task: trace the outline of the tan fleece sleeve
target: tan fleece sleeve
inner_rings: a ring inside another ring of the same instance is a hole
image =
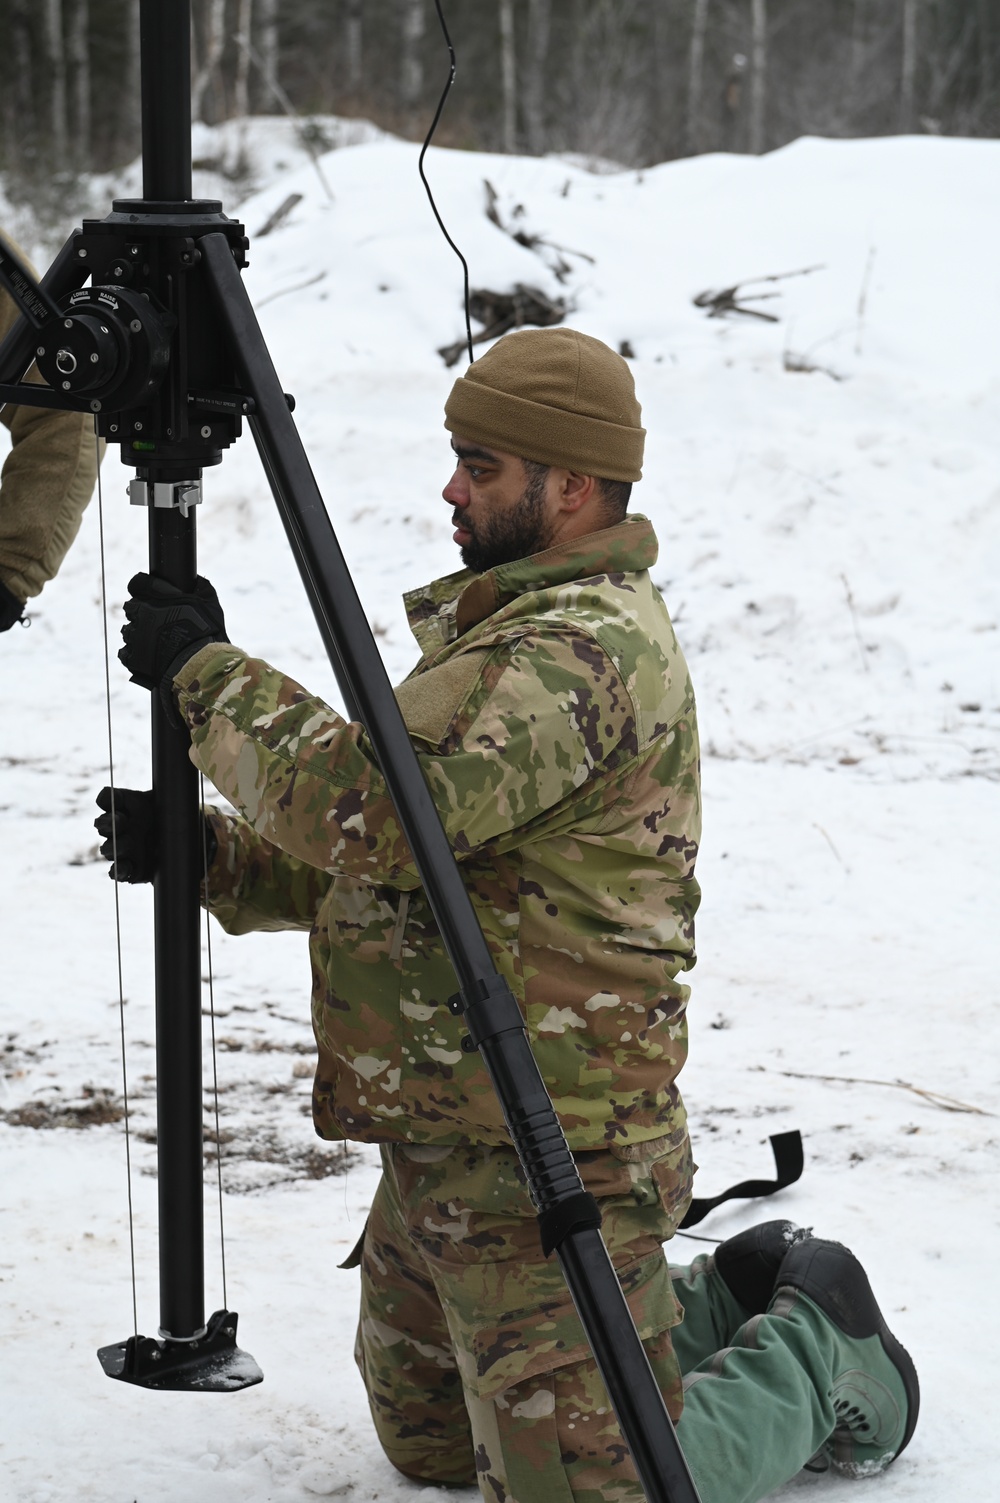
[[[97,473],[98,454],[91,417],[87,414],[9,405],[0,410],[0,419],[11,432],[12,448],[0,472],[0,581],[22,601],[38,594],[45,583],[55,575],[80,526],[82,514],[91,497]],[[17,309],[7,294],[0,291],[0,341],[15,321]],[[42,381],[33,365],[27,379]]]

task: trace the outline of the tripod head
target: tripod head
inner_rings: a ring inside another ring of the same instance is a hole
[[[223,452],[241,433],[241,418],[252,410],[252,399],[240,393],[227,334],[205,276],[199,241],[209,234],[223,234],[236,267],[245,269],[247,243],[243,226],[223,215],[221,201],[193,199],[190,134],[190,0],[143,0],[140,8],[143,198],[116,201],[104,220],[88,220],[68,240],[40,285],[11,247],[0,240],[0,283],[9,290],[23,316],[0,347],[0,401],[93,412],[99,436],[120,446],[123,463],[135,467],[140,481],[156,484],[197,483],[203,468],[220,464]],[[48,387],[21,380],[33,359]]]
[[[214,200],[177,202],[119,200],[104,220],[88,220],[71,238],[60,260],[66,270],[54,281],[64,285],[71,269],[79,283],[89,276],[89,287],[39,284],[11,247],[0,242],[0,280],[10,291],[30,327],[33,343],[28,351],[22,330],[15,329],[0,352],[0,375],[22,376],[27,353],[50,388],[44,395],[36,384],[0,384],[0,399],[32,405],[53,405],[94,413],[98,435],[120,446],[123,463],[136,467],[140,479],[159,483],[196,479],[202,469],[220,463],[223,451],[240,436],[242,415],[251,410],[250,397],[241,396],[216,305],[201,275],[200,238],[209,233],[224,233],[237,267],[246,266],[244,226],[223,216],[221,203]]]
[[[92,413],[98,435],[120,448],[123,461],[137,470],[129,489],[132,503],[148,507],[150,570],[180,590],[192,589],[197,574],[195,510],[203,468],[217,465],[256,404],[239,386],[232,334],[207,269],[212,260],[239,283],[247,245],[242,225],[223,216],[221,202],[191,199],[189,0],[141,0],[140,29],[143,108],[143,199],[117,201],[104,220],[91,220],[71,235],[40,284],[14,250],[0,240],[0,283],[8,288],[22,315],[0,348],[0,402]],[[154,822],[161,859],[154,885],[160,1291],[159,1338],[133,1337],[99,1350],[99,1360],[108,1376],[151,1388],[232,1391],[261,1381],[260,1368],[236,1346],[236,1313],[223,1308],[205,1321],[202,1155],[200,951],[197,893],[202,870],[197,775],[187,756],[187,737],[170,722],[155,695],[152,707]],[[33,360],[48,386],[21,379]]]

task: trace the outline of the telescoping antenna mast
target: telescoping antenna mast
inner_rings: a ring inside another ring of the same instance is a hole
[[[203,469],[217,464],[247,419],[323,640],[351,713],[364,724],[456,975],[457,990],[449,1005],[465,1018],[470,1046],[481,1051],[536,1206],[543,1248],[556,1253],[649,1503],[698,1503],[698,1497],[602,1237],[596,1201],[586,1193],[530,1048],[517,1000],[495,967],[430,793],[240,276],[247,244],[241,225],[226,218],[216,201],[192,201],[189,112],[190,0],[141,0],[144,198],[116,202],[105,220],[85,222],[57,258],[40,288],[11,255],[0,247],[0,276],[18,300],[23,317],[0,348],[0,400],[94,412],[99,435],[121,446],[122,459],[137,470],[131,497],[149,508],[150,570],[186,591],[196,576],[195,520]],[[174,728],[153,695],[153,773],[160,866],[155,889],[160,1285],[160,1339],[134,1337],[98,1353],[108,1375],[150,1387],[234,1389],[261,1380],[256,1363],[235,1347],[235,1316],[224,1310],[204,1319],[198,923],[199,852],[197,787],[184,733]],[[33,355],[51,390],[18,382]]]

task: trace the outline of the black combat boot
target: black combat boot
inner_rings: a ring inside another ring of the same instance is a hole
[[[908,1445],[919,1414],[919,1386],[915,1367],[908,1353],[890,1332],[859,1260],[845,1247],[833,1241],[814,1239],[791,1246],[778,1273],[770,1315],[795,1319],[808,1318],[828,1353],[828,1393],[837,1422],[820,1455],[838,1471],[855,1478],[875,1475],[884,1470]]]
[[[801,1228],[786,1220],[772,1220],[752,1227],[721,1243],[713,1254],[714,1267],[738,1302],[749,1315],[766,1311],[774,1293],[777,1274],[791,1248],[812,1238],[812,1228]]]

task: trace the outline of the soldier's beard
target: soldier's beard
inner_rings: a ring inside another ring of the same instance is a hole
[[[471,533],[471,541],[461,548],[460,555],[465,566],[476,573],[482,573],[497,566],[541,552],[549,546],[550,538],[544,515],[544,498],[547,476],[547,469],[539,474],[528,473],[524,490],[514,505],[506,511],[482,516],[474,527],[468,517],[455,515],[453,524]]]

